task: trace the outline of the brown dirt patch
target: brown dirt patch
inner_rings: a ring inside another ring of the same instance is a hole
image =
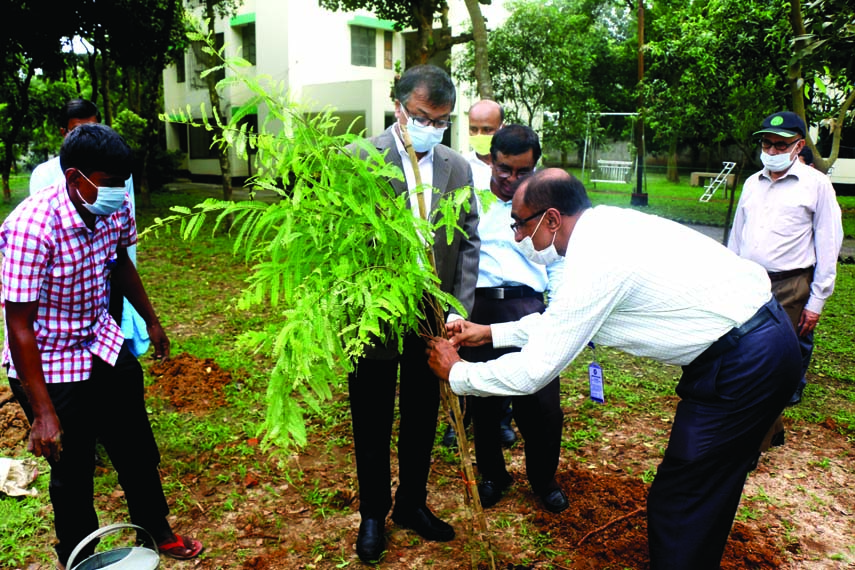
[[[224,370],[212,359],[200,359],[185,352],[149,366],[149,373],[154,377],[154,381],[147,391],[149,395],[166,399],[172,407],[178,410],[199,413],[225,405],[223,388],[233,381],[232,374]]]
[[[7,385],[0,385],[0,450],[11,449],[26,441],[29,435],[29,423],[21,407],[13,397],[11,390]]]
[[[543,532],[547,532],[554,539],[550,547],[564,553],[557,561],[562,567],[576,569],[603,568],[632,568],[638,570],[649,569],[645,504],[649,487],[638,479],[630,479],[622,475],[600,474],[578,469],[559,473],[558,478],[573,507],[558,515],[541,512],[535,515],[533,522]],[[759,569],[776,569],[781,565],[780,548],[776,542],[741,523],[736,523],[731,533],[721,565],[722,570]]]

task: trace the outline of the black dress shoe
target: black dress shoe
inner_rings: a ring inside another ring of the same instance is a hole
[[[512,446],[516,442],[517,438],[515,431],[509,426],[501,425],[499,429],[499,438],[501,443],[503,447],[508,448]]]
[[[480,482],[477,486],[482,508],[489,508],[495,505],[500,500],[504,493],[511,484],[512,480],[503,484],[498,482],[486,480]]]
[[[800,384],[792,396],[787,405],[788,406],[792,406],[797,404],[801,402],[803,393],[806,384]]]
[[[382,555],[385,548],[384,521],[380,519],[366,518],[361,521],[356,542],[356,549],[359,559],[366,563],[374,563],[378,561]]]
[[[553,513],[559,513],[565,510],[569,507],[569,502],[567,497],[563,491],[559,488],[548,491],[540,496],[541,501],[546,509]]]
[[[455,531],[451,526],[438,518],[424,505],[415,509],[405,510],[394,509],[392,515],[392,519],[395,523],[403,528],[411,529],[427,540],[443,542],[452,540],[455,536]]]

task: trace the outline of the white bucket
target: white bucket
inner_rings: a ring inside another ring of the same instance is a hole
[[[116,523],[94,531],[80,542],[71,553],[67,565],[68,570],[156,570],[159,566],[160,559],[154,539],[149,532],[137,525],[125,523]],[[104,552],[93,554],[74,567],[74,561],[78,554],[92,541],[125,529],[135,529],[144,533],[150,541],[151,547],[142,546],[122,547]]]

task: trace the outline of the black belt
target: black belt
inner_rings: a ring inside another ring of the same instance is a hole
[[[697,358],[705,359],[717,356],[726,352],[737,346],[741,338],[747,335],[772,318],[772,312],[777,304],[777,300],[773,297],[770,301],[765,304],[747,321],[739,327],[735,327],[716,341]]]
[[[779,281],[814,271],[814,265],[809,267],[790,270],[778,272],[767,272],[769,277],[770,281],[775,282]]]
[[[476,297],[481,297],[491,299],[514,299],[530,297],[536,297],[543,298],[543,292],[538,292],[529,286],[521,285],[520,286],[492,287],[476,288],[475,293]]]

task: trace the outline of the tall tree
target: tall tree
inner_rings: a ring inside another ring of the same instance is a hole
[[[70,70],[75,95],[91,99],[101,107],[103,121],[110,125],[117,110],[130,107],[147,121],[148,141],[142,148],[144,165],[148,162],[148,155],[161,144],[162,124],[159,120],[162,69],[175,51],[175,45],[183,40],[182,0],[121,0],[97,4],[89,0],[72,0],[52,5],[50,18],[40,18],[42,6],[13,0],[0,0],[6,30],[0,40],[1,101],[6,103],[0,136],[3,141],[3,169],[7,173],[35,126],[44,124],[44,108],[35,116],[28,118],[30,95],[39,91],[32,88],[32,77],[39,73],[46,85],[54,81],[61,82]],[[62,48],[70,46],[72,37],[83,38],[89,51],[84,70],[78,68],[79,58],[76,54],[62,53]],[[147,167],[135,179],[147,200]],[[67,96],[57,96],[51,103],[58,108]],[[32,21],[39,21],[39,26],[32,26]]]
[[[742,149],[746,163],[751,163],[756,153],[756,145],[752,134],[764,116],[781,109],[791,109],[805,117],[806,123],[826,125],[839,148],[840,129],[846,121],[851,121],[851,106],[853,102],[853,21],[855,9],[845,0],[821,0],[805,3],[795,0],[705,0],[686,3],[663,0],[655,4],[649,28],[648,59],[650,63],[644,87],[650,108],[649,119],[658,138],[673,151],[680,145],[688,144],[696,147],[735,144]],[[826,170],[838,155],[833,149],[828,160],[817,159],[817,166]],[[810,134],[807,143],[816,148]]]
[[[194,40],[191,44],[194,56],[203,66],[206,70],[202,79],[206,85],[214,118],[209,124],[213,131],[215,140],[223,140],[223,123],[228,122],[228,117],[223,108],[218,86],[219,81],[224,77],[223,72],[224,47],[217,39],[214,28],[217,17],[225,18],[235,13],[239,4],[236,0],[204,0],[204,21],[192,24],[199,32],[191,35]],[[221,184],[223,191],[223,200],[232,200],[231,166],[228,146],[222,144],[216,144],[221,175]]]
[[[33,115],[31,107],[31,84],[38,69],[47,74],[56,73],[62,64],[61,45],[60,38],[69,35],[73,29],[73,21],[65,11],[65,6],[58,6],[50,19],[40,18],[37,9],[30,3],[1,0],[0,11],[4,17],[4,31],[0,40],[0,177],[2,177],[3,199],[7,202],[11,201],[10,176],[12,168],[29,136],[29,132],[39,124],[40,118]],[[32,21],[40,21],[40,26],[31,26]]]
[[[789,62],[787,72],[792,98],[792,110],[808,120],[813,124],[820,124],[831,139],[827,159],[821,156],[812,137],[808,137],[808,144],[814,151],[816,167],[826,172],[838,158],[844,126],[855,122],[850,111],[855,101],[855,60],[852,56],[855,51],[855,7],[851,2],[843,0],[818,0],[808,3],[803,7],[799,0],[789,0],[789,20],[792,30],[791,46],[794,52]]]
[[[521,0],[508,5],[510,16],[503,25],[490,32],[489,39],[490,65],[495,98],[505,106],[511,119],[531,124],[542,116],[544,144],[568,152],[579,140],[584,132],[588,112],[600,110],[625,111],[636,86],[625,59],[632,55],[621,47],[627,40],[626,21],[613,17],[612,3],[589,0],[557,0],[547,3],[534,0]],[[471,48],[460,61],[454,75],[460,79],[471,77],[474,69],[474,54]]]
[[[427,62],[433,54],[450,49],[454,45],[471,41],[473,37],[471,32],[452,37],[448,21],[448,7],[447,0],[319,0],[320,5],[328,10],[339,11],[369,10],[378,17],[395,22],[397,30],[413,29],[417,30],[417,48],[414,53],[407,53],[407,66]],[[434,23],[438,19],[440,26],[438,33],[434,33]]]

